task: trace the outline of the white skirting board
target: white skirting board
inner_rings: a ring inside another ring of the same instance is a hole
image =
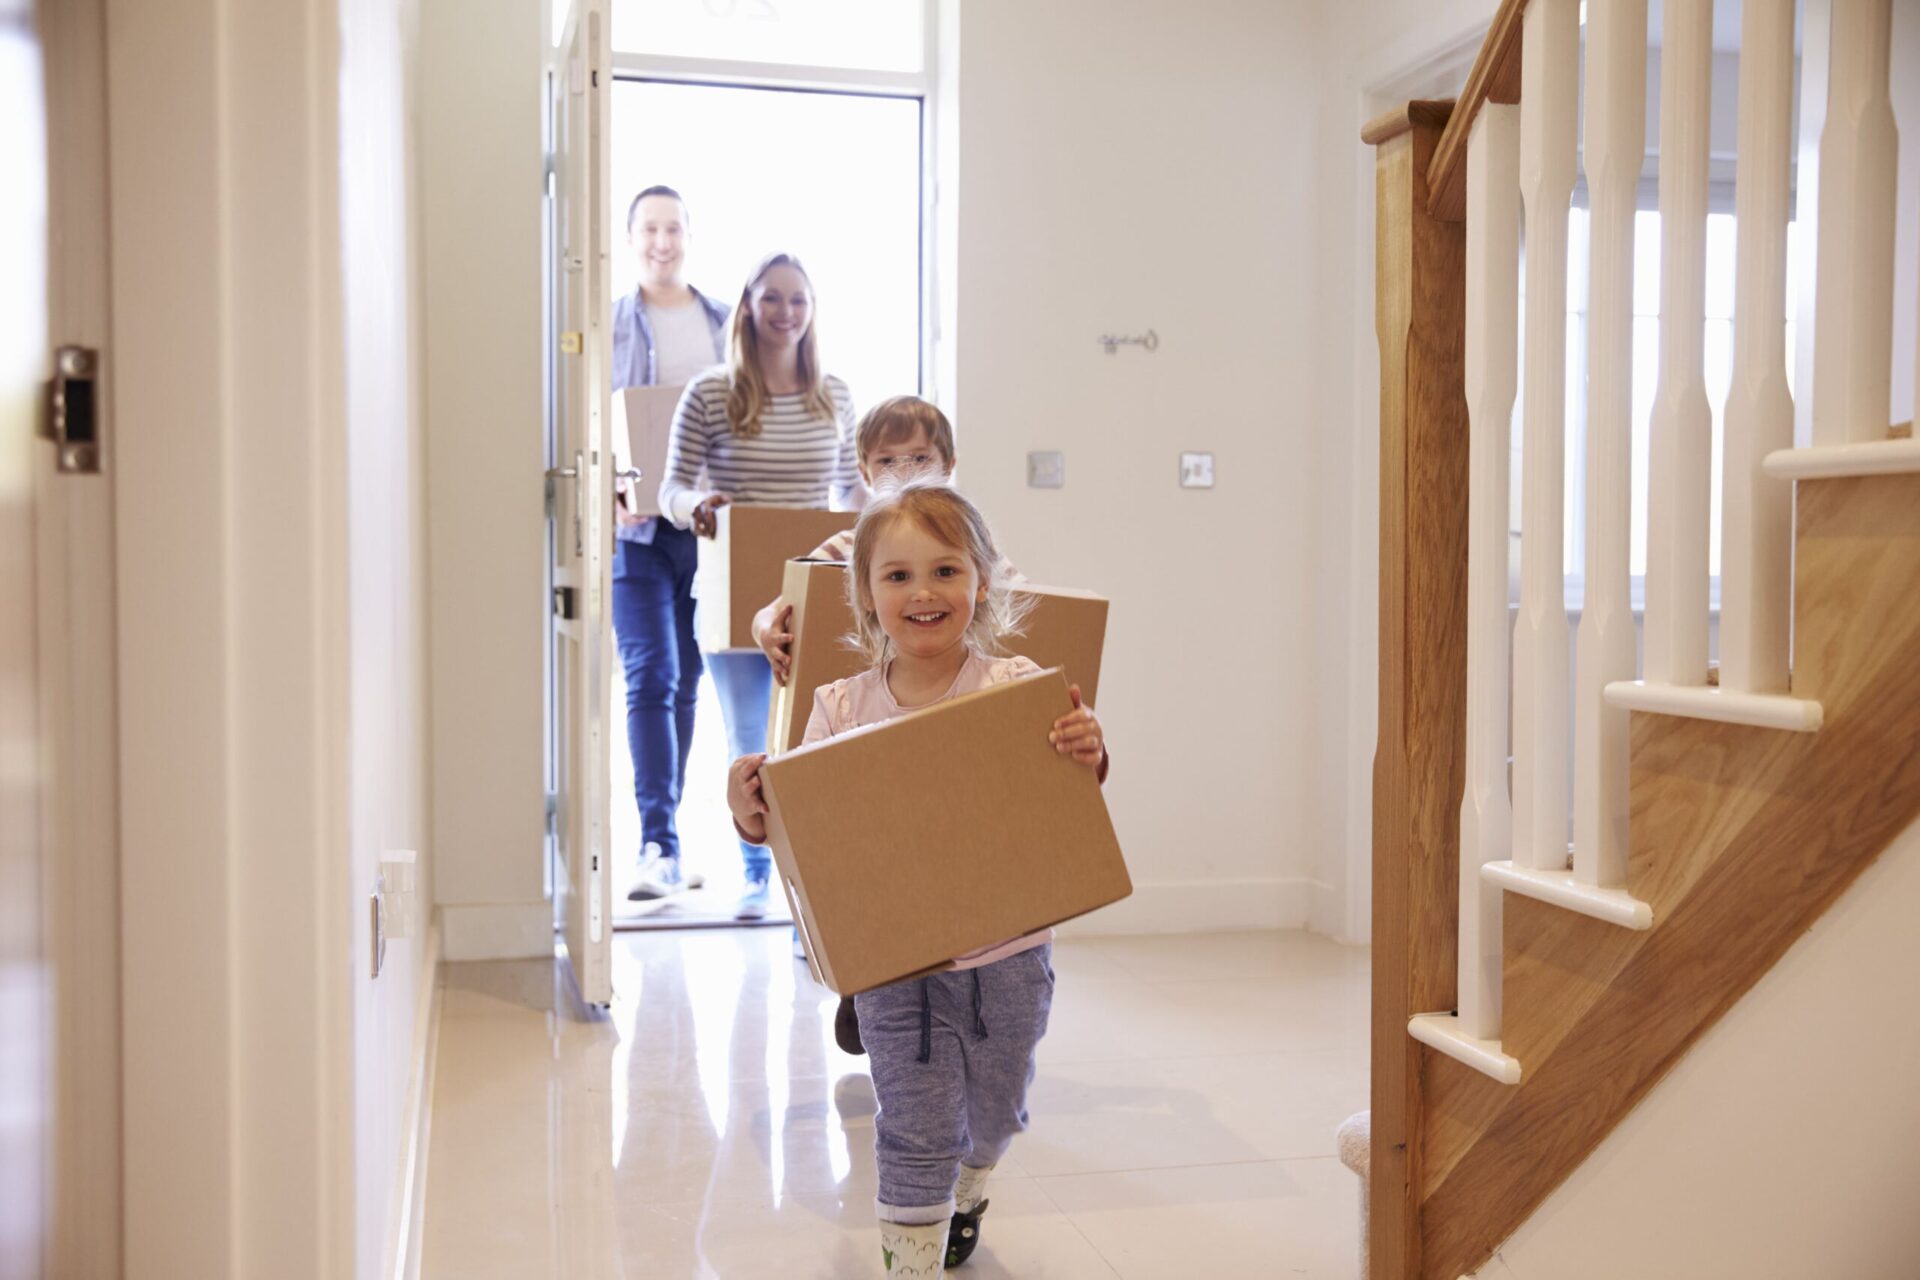
[[[438,909],[441,931],[442,959],[448,962],[479,960],[534,958],[553,955],[554,945],[553,905],[546,900],[527,903],[499,904],[442,904]]]
[[[1299,929],[1307,925],[1317,885],[1311,880],[1274,878],[1136,883],[1131,897],[1058,927],[1064,937],[1225,931],[1259,929]]]
[[[393,1177],[383,1275],[390,1280],[416,1280],[420,1273],[424,1233],[423,1225],[435,1063],[439,1025],[439,974],[443,936],[441,916],[437,912],[427,935],[416,987],[414,1034],[409,1063],[402,1135]]]

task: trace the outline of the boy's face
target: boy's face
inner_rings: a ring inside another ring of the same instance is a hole
[[[951,464],[932,445],[924,426],[916,425],[911,434],[884,441],[871,448],[859,461],[863,478],[871,487],[881,476],[891,474],[900,480],[925,472],[936,473],[943,479],[951,475]]]
[[[987,596],[975,566],[962,549],[947,545],[911,519],[894,519],[878,534],[868,584],[871,601],[881,627],[899,651],[921,658],[934,658],[963,642],[976,608]]]

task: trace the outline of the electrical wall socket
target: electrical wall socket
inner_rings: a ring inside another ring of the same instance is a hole
[[[1180,485],[1186,488],[1212,488],[1214,484],[1214,455],[1210,452],[1183,452],[1181,456]]]
[[[379,863],[379,881],[386,936],[392,938],[414,937],[417,911],[417,853],[413,850],[393,850]]]

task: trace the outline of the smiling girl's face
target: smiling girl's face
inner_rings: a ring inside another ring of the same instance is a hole
[[[868,581],[870,599],[879,624],[899,653],[923,660],[945,656],[957,645],[963,645],[977,606],[986,600],[987,590],[976,567],[964,549],[947,544],[910,518],[894,518],[878,533]]]

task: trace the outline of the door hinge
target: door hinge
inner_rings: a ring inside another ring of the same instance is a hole
[[[556,792],[547,792],[545,800],[545,812],[544,817],[546,834],[550,837],[556,836],[558,827],[559,798]]]

